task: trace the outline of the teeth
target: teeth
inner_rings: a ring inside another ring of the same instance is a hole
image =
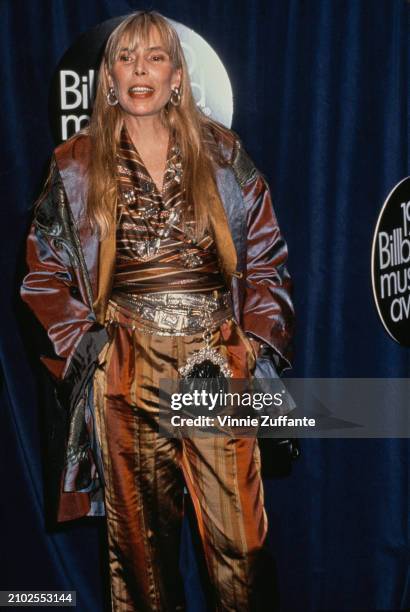
[[[153,91],[153,89],[149,87],[146,87],[136,86],[131,88],[130,87],[130,92],[143,93],[149,92]]]

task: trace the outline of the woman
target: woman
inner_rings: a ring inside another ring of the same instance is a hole
[[[90,127],[56,149],[47,187],[38,205],[28,241],[27,256],[29,271],[23,282],[22,296],[47,330],[55,355],[42,359],[57,382],[58,407],[53,428],[57,513],[58,521],[107,514],[112,603],[113,610],[183,610],[183,593],[178,568],[178,557],[184,483],[193,502],[217,609],[243,611],[261,607],[263,553],[267,527],[257,441],[252,438],[203,437],[179,439],[162,437],[156,430],[159,407],[159,380],[201,375],[201,368],[243,379],[256,374],[256,367],[274,368],[271,360],[258,359],[261,342],[265,344],[279,368],[287,367],[293,314],[289,294],[289,278],[285,266],[287,252],[274,215],[267,186],[243,150],[235,134],[203,116],[192,99],[187,68],[177,34],[162,15],[144,12],[130,15],[112,32],[104,52]]]

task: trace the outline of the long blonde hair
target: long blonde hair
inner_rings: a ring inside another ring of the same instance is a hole
[[[169,55],[175,69],[181,69],[180,103],[177,107],[169,103],[161,111],[161,121],[175,136],[181,151],[184,170],[183,178],[187,204],[192,204],[196,226],[196,236],[198,240],[210,226],[208,210],[209,206],[209,195],[215,187],[212,159],[215,155],[209,142],[209,129],[216,124],[207,118],[197,106],[192,95],[188,70],[178,35],[169,22],[161,15],[155,12],[136,12],[125,18],[109,37],[99,72],[95,101],[89,128],[91,140],[91,156],[88,171],[89,185],[87,207],[87,213],[93,228],[98,230],[101,240],[109,233],[115,223],[114,215],[117,195],[116,170],[116,149],[123,123],[123,116],[118,105],[110,107],[107,103],[107,94],[109,87],[108,76],[125,42],[130,49],[148,40],[151,28],[156,27],[161,37],[163,46]]]

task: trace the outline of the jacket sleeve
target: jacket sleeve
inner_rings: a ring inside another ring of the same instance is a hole
[[[247,168],[247,179],[242,187],[247,215],[247,269],[243,315],[243,325],[245,332],[259,339],[273,349],[276,364],[280,370],[290,367],[291,355],[291,342],[294,325],[294,312],[291,297],[291,281],[286,265],[288,253],[285,241],[281,233],[273,207],[270,192],[266,182],[243,151],[241,155],[248,160],[242,160],[242,169]]]
[[[23,281],[21,289],[21,297],[28,305],[46,331],[54,349],[54,357],[42,357],[43,362],[54,377],[59,381],[66,380],[71,383],[84,378],[84,372],[97,357],[107,339],[107,333],[104,327],[97,323],[92,308],[90,297],[84,287],[84,275],[86,271],[83,264],[81,249],[75,235],[76,230],[73,223],[59,172],[54,161],[51,169],[49,183],[46,193],[37,205],[27,241],[27,260],[28,272]]]

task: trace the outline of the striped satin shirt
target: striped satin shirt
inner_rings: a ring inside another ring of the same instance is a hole
[[[190,209],[186,210],[182,177],[183,170],[178,145],[170,137],[162,191],[160,193],[124,127],[121,134],[120,144],[117,155],[119,200],[118,205],[116,241],[116,264],[113,289],[119,291],[131,294],[160,291],[206,292],[224,287],[224,279],[219,269],[216,250],[212,237],[208,233],[197,243],[193,238],[194,219],[189,219]]]

